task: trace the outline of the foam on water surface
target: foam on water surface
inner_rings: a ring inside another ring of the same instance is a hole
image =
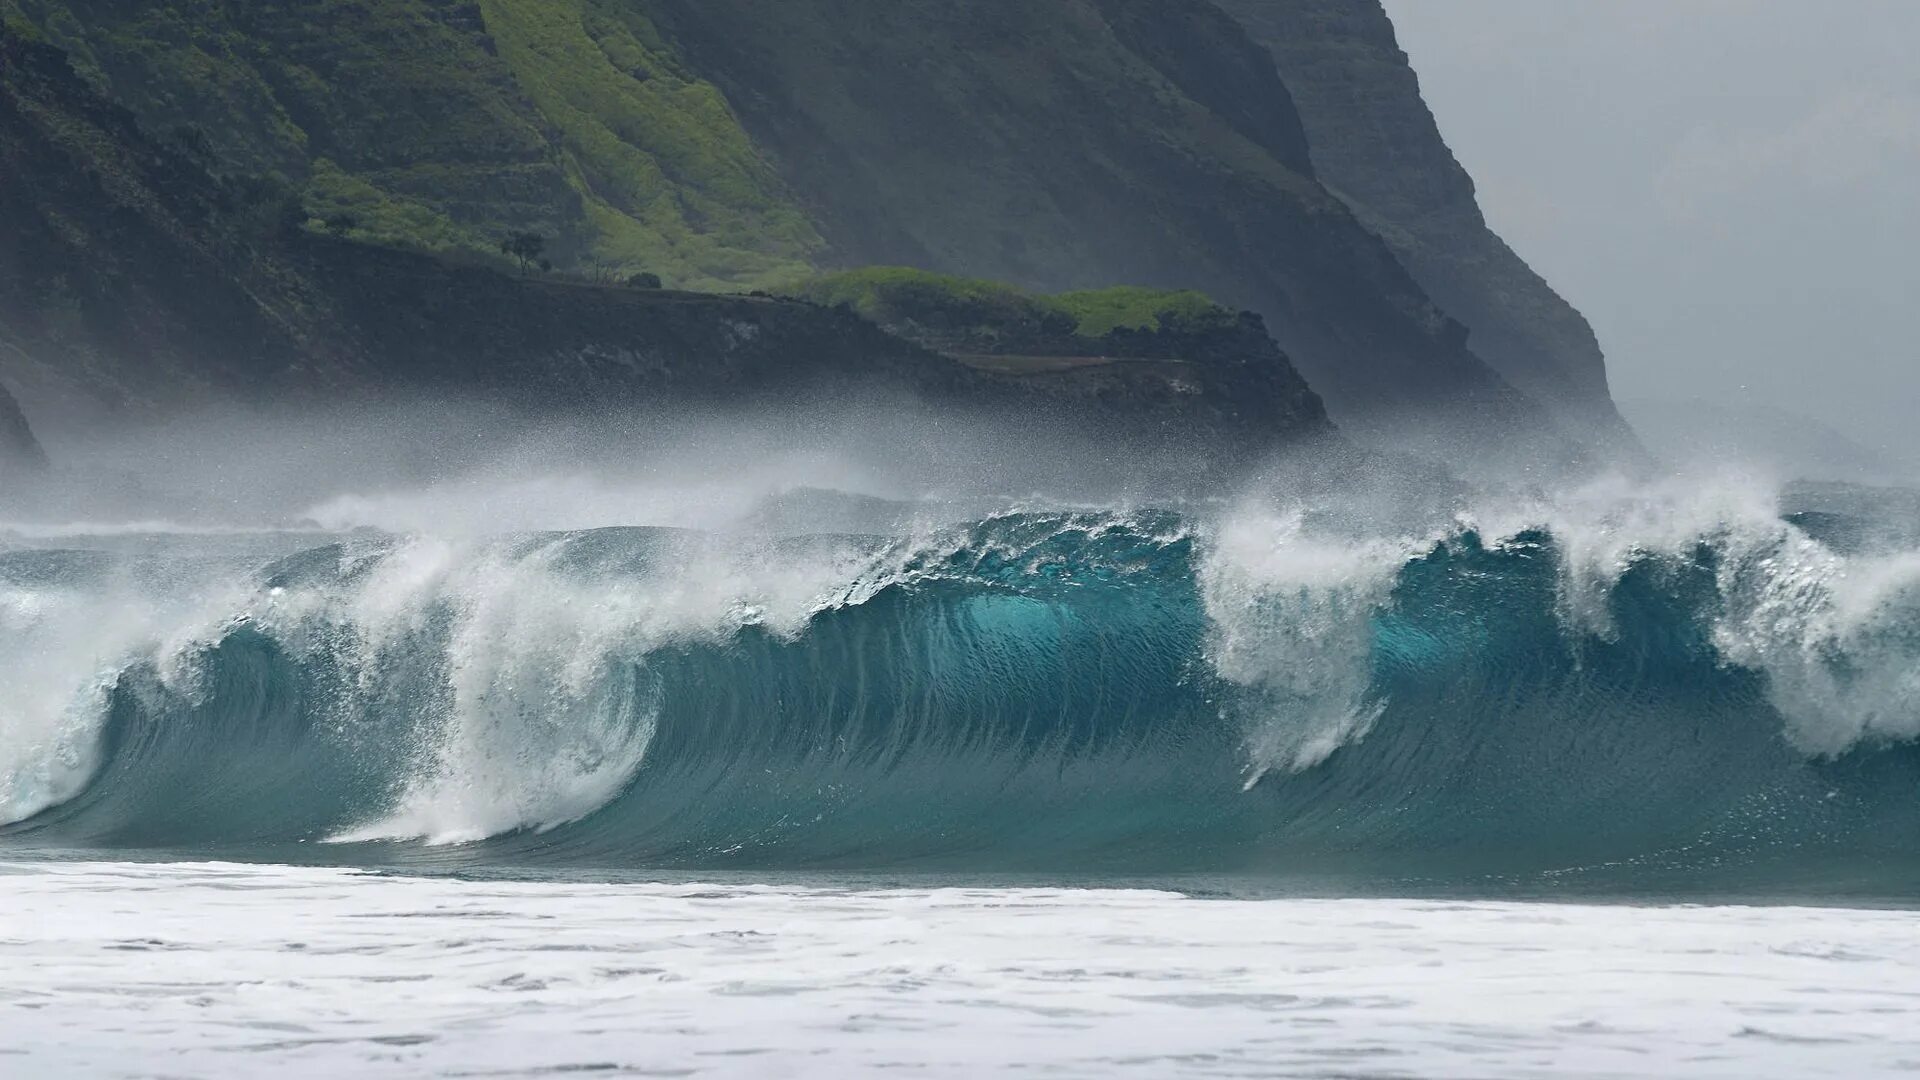
[[[0,1073],[24,1076],[533,1076],[580,1072],[715,1077],[972,1076],[1026,1074],[1071,1077],[1846,1077],[1892,1075],[1920,1064],[1920,912],[1782,907],[1642,907],[1372,900],[1212,900],[1154,891],[922,887],[877,889],[765,884],[586,884],[419,879],[268,866],[51,863],[0,865]]]

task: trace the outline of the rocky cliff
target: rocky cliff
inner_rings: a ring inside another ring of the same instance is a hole
[[[0,31],[0,302],[0,323],[13,347],[1,358],[6,378],[35,415],[52,404],[134,412],[163,409],[217,389],[221,394],[264,393],[299,355],[320,359],[324,351],[308,286],[273,261],[273,238],[280,230],[281,199],[246,187],[215,182],[184,155],[147,138],[127,112],[93,94],[57,50]]]
[[[825,0],[654,0],[655,22],[701,73],[724,92],[744,126],[808,206],[835,259],[848,264],[902,264],[1009,281],[1047,291],[1123,283],[1200,289],[1234,306],[1256,310],[1342,423],[1411,432],[1422,418],[1446,417],[1472,429],[1520,435],[1541,425],[1536,409],[1466,347],[1466,331],[1426,296],[1385,245],[1316,180],[1298,114],[1270,58],[1223,10],[1203,0],[1068,0],[1040,5],[1013,0],[907,0],[882,6]]]
[[[201,0],[0,0],[0,11],[71,51],[86,77],[135,111],[145,127],[234,178],[264,172],[296,187],[314,217],[336,220],[344,236],[439,250],[486,251],[515,229],[541,232],[560,267],[656,271],[677,287],[763,286],[813,270],[891,263],[1007,281],[1048,292],[1121,284],[1195,289],[1256,312],[1342,421],[1408,440],[1429,421],[1485,444],[1545,435],[1547,416],[1468,346],[1466,329],[1428,295],[1391,247],[1317,177],[1315,140],[1270,53],[1228,12],[1206,0],[901,0],[883,5],[832,0],[402,0],[372,6],[340,0],[235,4]]]
[[[1201,450],[1197,468],[1226,468],[1327,426],[1324,411],[1257,324],[1221,324],[1182,344],[1174,366],[1081,364],[1023,368],[945,354],[886,331],[850,309],[766,296],[698,294],[520,274],[317,233],[296,200],[270,184],[209,176],[183,148],[149,138],[132,114],[102,99],[53,47],[0,30],[0,285],[0,378],[19,389],[31,413],[97,423],[162,417],[211,402],[304,406],[419,397],[504,402],[527,414],[607,415],[637,407],[790,405],[802,394],[842,403],[905,401],[972,416],[1048,424],[1148,453]]]
[[[11,394],[0,385],[0,480],[7,480],[20,473],[37,473],[45,468],[46,462],[44,451],[35,437],[23,411]],[[0,341],[0,352],[10,348],[4,341]]]
[[[1274,58],[1304,124],[1316,174],[1386,243],[1429,296],[1471,330],[1468,345],[1502,375],[1584,433],[1618,434],[1622,428],[1609,396],[1604,359],[1589,323],[1488,227],[1477,201],[1474,183],[1447,147],[1421,94],[1418,79],[1379,0],[1218,0]]]

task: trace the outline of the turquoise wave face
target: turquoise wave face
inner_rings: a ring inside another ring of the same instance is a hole
[[[0,733],[0,796],[7,846],[205,851],[243,857],[607,868],[956,869],[995,872],[1363,874],[1431,881],[1634,879],[1704,888],[1786,878],[1881,892],[1920,882],[1920,765],[1913,679],[1920,637],[1902,561],[1836,553],[1794,525],[1716,529],[1662,548],[1632,545],[1597,561],[1587,540],[1548,529],[1388,541],[1315,538],[1287,518],[1205,526],[1167,515],[1026,515],[992,519],[915,540],[834,537],[755,541],[625,528],[469,543],[365,536],[297,551],[201,550],[188,538],[140,554],[23,550],[0,556],[0,675],[14,693]]]

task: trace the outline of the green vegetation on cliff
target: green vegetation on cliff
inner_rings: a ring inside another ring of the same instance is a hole
[[[493,251],[505,236],[525,230],[551,237],[557,262],[618,272],[653,271],[682,287],[753,286],[805,272],[823,244],[713,87],[692,75],[635,4],[598,0],[397,0],[372,5],[353,0],[226,2],[222,0],[0,0],[0,15],[67,50],[83,74],[135,112],[149,132],[195,148],[223,172],[274,175],[300,189],[317,218],[353,218],[355,238],[437,250]]]
[[[28,415],[107,425],[197,415],[209,407],[327,408],[468,400],[503,410],[502,423],[544,427],[555,416],[632,418],[638,410],[781,409],[814,397],[853,409],[920,407],[960,423],[1037,433],[1049,443],[1083,438],[1112,455],[1115,482],[1134,486],[1151,474],[1174,492],[1217,481],[1290,440],[1326,433],[1326,413],[1253,317],[1207,335],[1115,330],[1089,351],[1070,312],[1043,297],[1029,305],[991,286],[930,281],[936,308],[955,295],[1009,299],[1015,311],[1040,310],[1056,335],[1023,336],[1014,324],[989,327],[1015,353],[942,355],[842,308],[770,297],[714,295],[511,273],[351,239],[361,223],[341,217],[316,230],[278,184],[212,176],[187,148],[155,140],[78,76],[61,50],[0,31],[0,238],[0,466],[36,462]],[[526,258],[545,248],[530,241],[515,250]]]
[[[1022,347],[1044,339],[1081,339],[1087,348],[1122,331],[1188,333],[1231,328],[1240,316],[1199,293],[1124,286],[1046,296],[1002,283],[897,267],[876,267],[821,276],[789,290],[794,295],[826,306],[847,306],[879,325],[958,348]]]
[[[557,134],[558,149],[569,183],[582,194],[593,234],[591,258],[616,265],[663,268],[682,286],[761,284],[801,268],[822,243],[802,213],[789,204],[774,172],[759,156],[718,91],[688,70],[635,5],[599,0],[480,0],[487,27],[520,86]]]
[[[1204,294],[1190,290],[1159,290],[1134,286],[1119,286],[1097,290],[1088,290],[1061,294],[1052,298],[1053,302],[1072,314],[1076,318],[1079,334],[1099,338],[1120,329],[1146,331],[1202,329],[1229,325],[1238,318],[1236,313],[1216,303]]]

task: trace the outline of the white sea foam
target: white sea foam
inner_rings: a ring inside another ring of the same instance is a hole
[[[1728,661],[1766,673],[1770,698],[1789,721],[1788,735],[1811,754],[1838,754],[1866,740],[1920,738],[1920,553],[1841,557],[1791,529],[1766,545],[1755,545],[1726,559],[1718,576],[1725,610],[1713,629],[1716,646]]]
[[[984,1076],[1143,1077],[1651,1078],[1868,1077],[1909,1072],[1920,1055],[1920,913],[1802,908],[1590,906],[1373,900],[1198,900],[1162,892],[979,888],[856,889],[733,884],[627,885],[417,880],[322,869],[59,863],[0,865],[0,1069],[17,1076],[533,1076],[571,1072],[712,1077]]]
[[[1341,746],[1364,737],[1382,708],[1370,698],[1373,617],[1388,597],[1397,574],[1413,548],[1409,543],[1381,539],[1353,540],[1310,535],[1301,514],[1246,511],[1231,517],[1206,540],[1200,571],[1202,594],[1212,629],[1208,658],[1216,674],[1248,691],[1232,706],[1247,738],[1249,787],[1269,772],[1306,769],[1319,764]]]
[[[71,598],[46,590],[0,588],[0,663],[11,677],[0,705],[0,824],[21,820],[74,796],[98,768],[98,726],[107,691],[125,658],[91,635],[95,620],[77,609],[83,606]]]
[[[174,660],[216,632],[223,614],[232,610],[234,591],[207,579],[168,580],[121,571],[87,583],[0,584],[0,825],[23,820],[77,795],[98,769],[108,695],[123,671],[133,663],[150,663],[162,677],[179,678],[184,674]]]
[[[1561,610],[1571,630],[1611,637],[1615,630],[1609,601],[1616,584],[1638,561],[1650,557],[1674,560],[1689,557],[1698,545],[1777,535],[1787,527],[1780,519],[1776,487],[1757,478],[1737,473],[1700,477],[1679,477],[1651,482],[1630,480],[1613,474],[1556,493],[1482,502],[1461,516],[1461,527],[1476,529],[1487,544],[1497,546],[1528,530],[1546,530],[1561,553]]]
[[[1625,574],[1646,558],[1678,563],[1703,550],[1714,559],[1718,610],[1712,614],[1711,637],[1725,662],[1764,674],[1770,699],[1786,720],[1788,737],[1809,754],[1840,754],[1865,740],[1920,738],[1920,551],[1841,554],[1782,519],[1775,488],[1753,477],[1721,474],[1645,484],[1610,478],[1541,499],[1518,502],[1465,518],[1495,545],[1526,529],[1545,528],[1562,552],[1562,610],[1570,632],[1615,636],[1610,599]]]
[[[581,575],[558,566],[575,539],[555,538],[534,544],[415,539],[383,559],[374,572],[339,598],[326,592],[277,601],[300,622],[329,618],[360,639],[357,671],[382,671],[379,654],[397,641],[414,642],[444,620],[444,697],[431,712],[422,762],[394,814],[345,834],[341,839],[420,838],[435,843],[467,842],[521,829],[546,830],[578,819],[604,805],[632,782],[654,733],[657,705],[646,668],[649,653],[672,644],[721,641],[749,625],[790,637],[852,580],[863,561],[851,548],[788,561],[760,543],[657,533],[646,572],[635,575]]]

